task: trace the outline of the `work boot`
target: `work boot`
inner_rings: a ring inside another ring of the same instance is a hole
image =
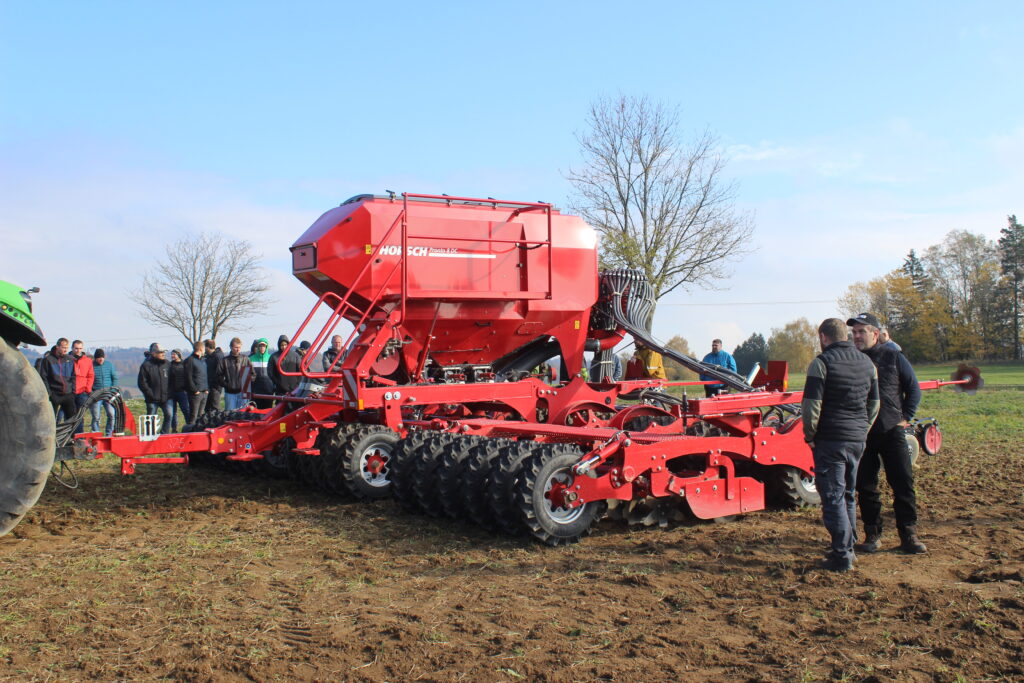
[[[853,561],[835,554],[830,553],[821,561],[819,566],[823,569],[836,572],[847,572],[853,569]]]
[[[863,552],[869,554],[875,553],[880,549],[881,529],[873,527],[865,527],[865,538],[863,542],[855,545],[854,549],[859,552]]]
[[[927,552],[927,548],[919,538],[917,534],[916,526],[909,526],[898,530],[901,541],[900,550],[905,553],[910,554],[921,554]]]

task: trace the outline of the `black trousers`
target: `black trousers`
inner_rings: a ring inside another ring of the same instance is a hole
[[[882,502],[879,490],[879,469],[884,466],[886,478],[894,496],[894,510],[897,526],[900,530],[917,524],[916,499],[910,453],[903,428],[897,426],[885,432],[869,435],[864,453],[858,469],[856,487],[862,521],[867,533],[882,533]]]
[[[54,409],[58,421],[62,420],[66,421],[74,417],[77,411],[76,400],[75,394],[71,393],[63,394],[55,394],[50,394],[50,401]]]

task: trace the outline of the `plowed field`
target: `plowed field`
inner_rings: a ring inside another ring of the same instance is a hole
[[[1022,680],[1024,671],[1024,462],[1019,432],[993,430],[981,435],[949,427],[944,452],[918,469],[921,528],[930,553],[911,557],[892,551],[898,539],[889,531],[886,551],[863,557],[852,574],[837,575],[814,569],[827,540],[816,510],[756,512],[729,524],[694,523],[664,530],[635,529],[608,520],[579,545],[557,549],[486,533],[471,525],[406,515],[392,502],[342,503],[288,481],[247,478],[216,470],[154,464],[122,478],[112,458],[80,467],[81,487],[73,492],[50,483],[40,503],[11,535],[0,539],[0,675],[4,680],[165,679],[206,681],[285,680],[449,681],[730,680]],[[1007,401],[1019,411],[1024,392],[999,392]]]

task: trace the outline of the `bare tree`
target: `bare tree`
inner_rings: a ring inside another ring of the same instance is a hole
[[[643,98],[622,96],[612,99],[601,99],[592,104],[587,120],[589,131],[578,136],[584,160],[583,167],[566,174],[576,191],[570,206],[602,233],[601,258],[604,267],[628,267],[644,270],[658,299],[684,284],[704,285],[726,274],[726,262],[745,253],[744,244],[754,230],[750,217],[735,210],[736,186],[722,178],[725,160],[717,148],[717,139],[706,131],[685,146],[678,131],[678,110]]]
[[[206,338],[216,338],[219,331],[228,321],[239,320],[250,316],[269,302],[264,294],[270,289],[258,256],[248,241],[229,238],[219,234],[204,234],[197,236],[187,236],[167,247],[165,259],[157,262],[153,272],[145,275],[140,290],[129,294],[147,320],[179,331],[191,344]]]

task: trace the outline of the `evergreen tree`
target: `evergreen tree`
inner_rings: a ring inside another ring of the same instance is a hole
[[[765,369],[768,358],[768,344],[764,337],[759,333],[754,333],[746,340],[736,347],[732,354],[736,362],[739,374],[747,375],[750,371],[755,363],[760,363],[761,367]]]
[[[1024,293],[1024,225],[1018,222],[1015,215],[1010,215],[1008,219],[1008,226],[1001,231],[1001,236],[998,242],[1002,270],[1008,282],[1011,294],[1014,359],[1022,359],[1021,346],[1021,300]]]
[[[929,283],[924,263],[917,257],[914,249],[911,249],[908,255],[904,260],[901,270],[911,281],[914,287],[919,293],[923,294],[927,291]]]

